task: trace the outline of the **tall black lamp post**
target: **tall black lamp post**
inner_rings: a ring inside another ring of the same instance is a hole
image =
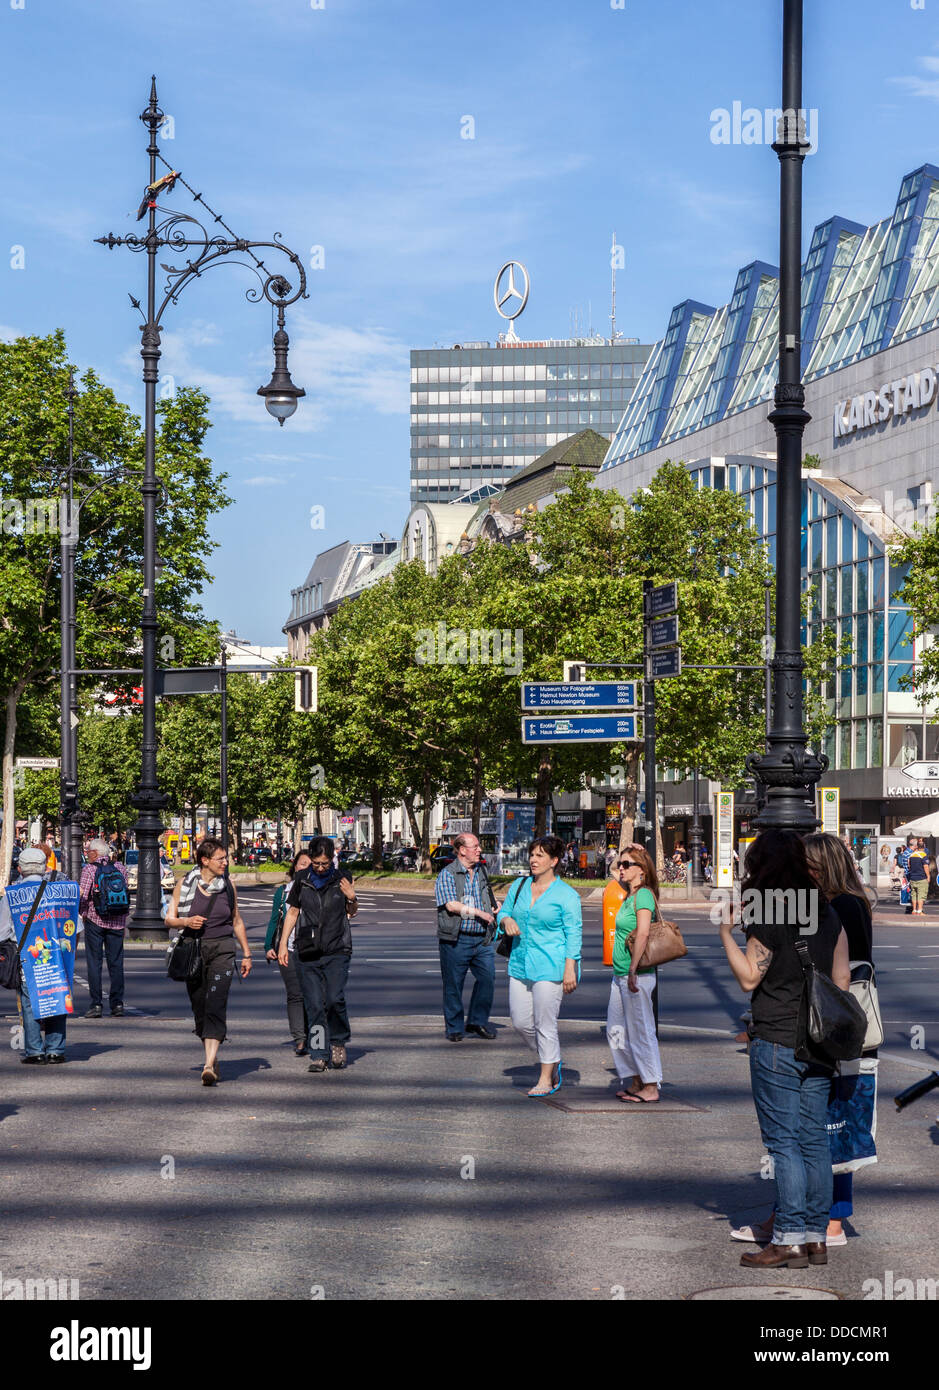
[[[808,147],[802,117],[802,0],[783,0],[782,117],[778,120],[777,141],[773,146],[780,163],[779,367],[773,410],[768,417],[775,429],[777,445],[776,489],[777,493],[776,643],[773,661],[773,706],[766,753],[747,757],[746,768],[763,785],[764,799],[754,823],[760,828],[791,829],[806,833],[816,828],[815,787],[829,760],[808,750],[803,723],[802,659],[800,639],[801,615],[801,473],[803,432],[809,420],[801,377],[801,268],[802,162]]]
[[[183,288],[213,265],[234,254],[246,254],[250,260],[238,262],[255,271],[260,287],[246,291],[250,302],[268,301],[277,311],[277,330],[274,336],[275,367],[271,382],[259,390],[271,415],[282,425],[305,392],[292,383],[287,366],[288,339],[284,326],[284,309],[307,294],[305,269],[299,256],[275,237],[273,241],[250,241],[236,237],[226,223],[161,155],[156,136],[165,116],[159,107],[154,76],[148,104],[140,118],[148,129],[149,180],[137,219],[148,213],[147,235],[97,238],[98,242],[109,247],[122,246],[147,254],[147,312],[141,328],[145,409],[145,464],[142,491],[144,510],[144,544],[142,642],[143,665],[143,725],[141,781],[131,802],[140,815],[134,829],[139,850],[138,888],[134,919],[135,930],[147,936],[165,936],[161,915],[159,840],[167,797],[158,787],[156,733],[156,508],[159,489],[155,467],[155,416],[162,317],[169,303],[176,303]],[[211,235],[195,217],[158,207],[157,196],[171,192],[179,181],[228,236]],[[280,273],[270,271],[253,249],[270,248],[288,256],[298,275],[297,289]],[[157,258],[162,249],[185,258],[181,266],[162,264],[167,276],[161,303],[157,304],[156,276]],[[157,179],[158,160],[170,172]]]

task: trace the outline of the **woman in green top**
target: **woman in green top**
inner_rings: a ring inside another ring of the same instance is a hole
[[[279,966],[286,992],[288,1023],[294,1043],[296,1057],[305,1055],[307,1033],[306,1018],[295,954],[293,948],[293,934],[288,942],[288,966]],[[311,867],[312,861],[309,854],[302,850],[294,856],[285,883],[277,887],[265,941],[265,953],[268,961],[277,961],[279,939],[287,908],[287,894],[297,873],[304,873]]]
[[[616,1098],[626,1103],[654,1103],[658,1101],[662,1072],[652,1004],[652,993],[655,986],[655,969],[636,969],[646,947],[651,924],[657,914],[658,876],[653,862],[643,846],[631,844],[623,851],[618,864],[618,877],[627,894],[616,916],[613,956],[613,977],[607,1017],[607,1037],[621,1085]],[[632,957],[627,947],[627,939],[635,928],[637,934]]]

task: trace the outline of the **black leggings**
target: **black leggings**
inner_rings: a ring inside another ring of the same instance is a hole
[[[198,1036],[223,1042],[227,1033],[227,1001],[234,973],[235,945],[233,936],[207,939],[202,942],[202,972],[197,981],[186,981]]]

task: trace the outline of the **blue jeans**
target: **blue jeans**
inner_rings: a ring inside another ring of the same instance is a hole
[[[791,1245],[825,1240],[832,1201],[831,1157],[826,1126],[827,1107],[832,1071],[813,1062],[797,1061],[792,1048],[754,1038],[750,1046],[751,1086],[763,1141],[774,1162],[777,1191],[773,1243]]]
[[[474,983],[466,1022],[467,1026],[485,1026],[488,1022],[494,994],[495,974],[494,948],[491,943],[487,945],[482,934],[461,933],[456,942],[438,941],[443,989],[443,1008],[447,1032],[463,1034],[464,1030],[463,988],[467,972],[472,971]]]
[[[55,1016],[40,1020],[34,1018],[28,992],[24,987],[20,994],[24,1032],[25,1056],[60,1055],[65,1053],[67,1015]]]
[[[124,1003],[124,968],[123,963],[124,941],[124,930],[104,929],[93,922],[86,916],[84,920],[85,956],[89,990],[92,1005],[102,1007],[102,955],[106,954],[110,986],[109,995],[109,1008],[113,1010],[117,1006]]]

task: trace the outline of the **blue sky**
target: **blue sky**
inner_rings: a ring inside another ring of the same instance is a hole
[[[291,371],[308,396],[281,430],[254,393],[271,375],[270,313],[243,298],[252,278],[238,267],[220,268],[189,287],[167,316],[162,370],[181,384],[201,384],[213,399],[208,452],[229,474],[235,504],[214,522],[216,583],[204,596],[207,611],[255,642],[279,642],[290,599],[317,552],[342,540],[400,534],[408,509],[408,350],[497,336],[491,281],[503,260],[520,258],[531,272],[531,298],[518,327],[522,337],[568,336],[574,312],[600,332],[609,327],[609,244],[614,229],[627,257],[617,285],[617,327],[645,342],[661,337],[672,305],[689,296],[718,306],[729,298],[737,268],[753,259],[777,262],[777,159],[764,144],[713,144],[713,110],[778,105],[782,0],[472,0],[244,0],[0,0],[3,190],[0,328],[5,336],[65,328],[73,360],[94,368],[129,404],[141,409],[139,337],[126,293],[143,294],[143,258],[93,244],[99,234],[130,232],[148,171],[141,112],[155,71],[161,103],[176,127],[162,151],[241,236],[262,240],[277,232],[308,261],[314,245],[325,249],[325,267],[309,271],[310,298],[290,312]],[[805,233],[836,211],[866,225],[892,211],[902,174],[939,158],[939,0],[806,0],[805,106],[817,110],[818,151],[805,162]],[[194,212],[188,193],[178,188],[165,203]],[[325,530],[310,529],[311,507],[325,508]],[[9,268],[14,245],[25,250],[25,269]]]

